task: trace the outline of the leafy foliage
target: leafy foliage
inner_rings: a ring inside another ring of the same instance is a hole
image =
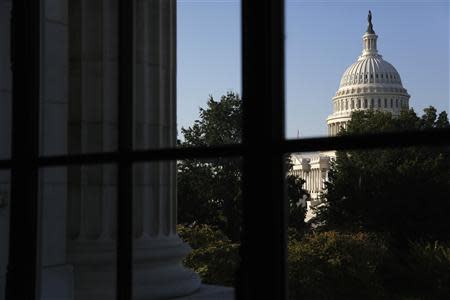
[[[241,210],[241,159],[232,159],[216,158],[208,160],[186,160],[178,163],[178,203],[179,207],[178,222],[188,224],[209,224],[220,229],[233,240],[238,240],[242,221]],[[179,143],[181,147],[198,146],[209,146],[214,145],[240,143],[241,139],[241,121],[242,117],[240,97],[234,93],[230,92],[221,97],[220,101],[216,101],[210,96],[206,109],[200,108],[200,119],[195,121],[194,126],[181,129],[185,141]]]
[[[405,275],[406,275],[405,281],[411,286],[410,293],[416,296],[417,295],[424,299],[447,299],[450,295],[450,248],[446,245],[436,242],[432,243],[428,242],[411,242],[410,246]]]
[[[380,299],[384,293],[381,279],[379,275],[379,269],[386,254],[387,249],[382,240],[373,235],[364,233],[346,234],[332,231],[308,234],[299,240],[291,239],[288,245],[288,267],[290,299]]]
[[[450,247],[446,244],[423,242],[409,242],[407,249],[396,249],[386,238],[376,234],[363,232],[345,233],[335,231],[313,232],[302,235],[295,229],[290,229],[288,247],[288,269],[289,291],[291,299],[448,299],[450,283]],[[183,240],[191,245],[193,250],[184,261],[185,265],[199,273],[204,283],[230,286],[234,285],[236,272],[240,262],[238,243],[233,243],[223,232],[208,225],[197,225],[191,226],[179,225],[177,229]]]
[[[361,230],[390,234],[400,244],[409,239],[422,238],[448,240],[450,224],[450,199],[450,152],[448,148],[414,147],[396,149],[384,149],[349,151],[338,151],[329,173],[329,180],[325,197],[325,204],[318,208],[316,220],[323,224],[326,229]],[[342,134],[362,134],[372,132],[380,132],[417,129],[448,128],[449,124],[446,112],[437,115],[435,108],[431,107],[424,110],[424,114],[420,119],[412,109],[402,112],[399,117],[394,117],[389,113],[369,110],[354,113],[350,122]]]
[[[184,263],[187,267],[191,268],[200,275],[204,284],[215,284],[227,286],[233,286],[235,279],[234,277],[239,265],[239,244],[233,243],[220,231],[210,226],[206,225],[185,226],[179,225],[177,229],[182,239],[192,247],[193,251],[185,258]]]
[[[184,141],[180,144],[183,146],[206,146],[228,144],[236,144],[241,142],[242,136],[242,110],[241,105],[242,101],[238,94],[229,91],[227,94],[222,96],[219,102],[217,101],[210,95],[206,105],[207,109],[200,108],[200,119],[196,120],[193,126],[181,129],[184,139]]]
[[[208,224],[221,230],[233,241],[238,241],[242,222],[241,206],[242,200],[241,183],[241,159],[232,159],[216,158],[207,160],[186,160],[178,163],[178,202],[179,208],[178,221],[183,224]],[[242,101],[237,93],[229,92],[217,101],[210,96],[205,109],[200,108],[200,119],[196,120],[193,126],[186,128],[182,128],[183,140],[179,142],[182,147],[219,145],[240,143],[242,134]],[[305,208],[297,204],[306,192],[301,188],[304,182],[300,179],[288,176],[287,180],[291,217],[291,226],[300,229],[304,228]]]
[[[390,246],[388,254],[382,267],[383,280],[385,289],[392,299],[447,299],[450,294],[450,247],[446,244],[436,242],[428,242],[421,240],[408,242],[407,247],[399,248],[394,246]]]
[[[307,212],[306,200],[309,196],[308,194],[302,187],[305,181],[299,177],[294,175],[287,175],[286,179],[288,206],[288,226],[296,230],[300,233],[304,232],[308,229],[307,225],[304,220]]]

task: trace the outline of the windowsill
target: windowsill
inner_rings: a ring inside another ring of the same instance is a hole
[[[234,292],[234,288],[221,286],[211,285],[202,284],[199,290],[193,294],[188,296],[184,296],[173,300],[208,300],[212,299],[217,300],[235,300]]]

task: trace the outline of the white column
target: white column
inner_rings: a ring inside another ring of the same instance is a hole
[[[319,169],[316,169],[316,192],[319,192],[320,191],[320,187],[319,176],[320,178],[319,173]]]
[[[315,193],[317,190],[317,171],[315,168],[313,171],[313,176],[314,187],[313,189]]]
[[[315,191],[315,169],[313,169],[312,172],[312,189],[314,193]]]
[[[316,173],[315,175],[316,179],[315,177],[316,185],[316,192],[320,191],[319,190],[320,185],[319,182],[319,171],[317,168],[315,172]]]

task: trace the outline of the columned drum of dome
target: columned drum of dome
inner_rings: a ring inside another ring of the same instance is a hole
[[[396,69],[388,62],[384,60],[377,50],[377,39],[378,37],[373,29],[371,12],[369,11],[367,30],[363,36],[363,50],[357,61],[347,68],[342,76],[338,90],[333,98],[333,113],[327,117],[327,121],[328,135],[333,136],[337,134],[341,128],[345,128],[346,124],[350,120],[352,112],[360,110],[366,110],[370,109],[386,111],[394,115],[398,115],[402,109],[409,107],[409,95],[406,90],[402,85],[400,76]]]

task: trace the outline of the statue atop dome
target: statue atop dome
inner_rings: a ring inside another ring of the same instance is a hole
[[[370,10],[369,9],[368,18],[367,16],[368,22],[368,24],[367,33],[371,34],[375,34],[375,33],[373,29],[372,18],[372,14]]]

